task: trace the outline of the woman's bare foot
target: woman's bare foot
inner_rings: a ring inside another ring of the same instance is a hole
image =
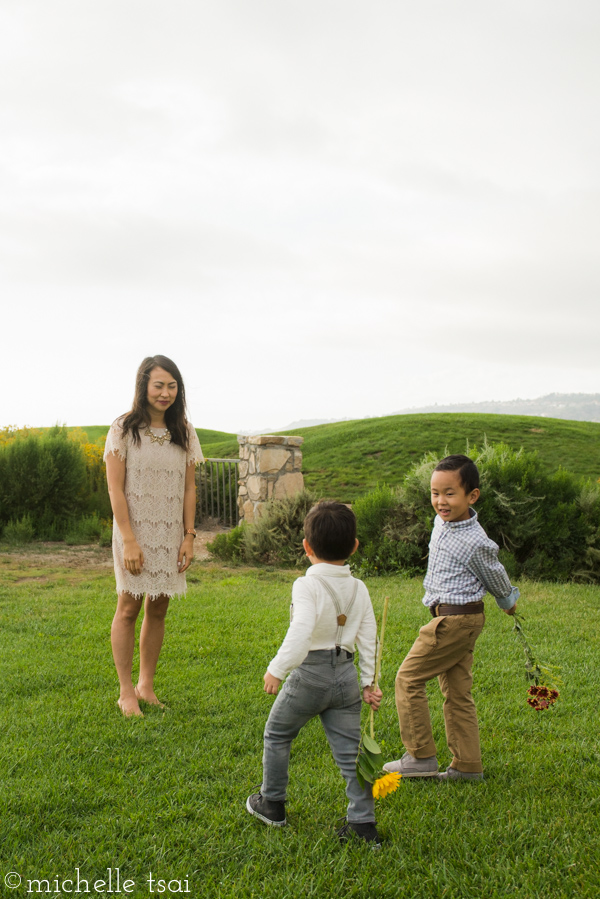
[[[129,717],[133,716],[144,717],[139,705],[137,697],[134,693],[134,695],[121,698],[117,701],[120,710],[125,717]]]
[[[153,690],[146,690],[137,685],[134,689],[137,700],[162,708],[165,708],[165,704],[159,701]]]

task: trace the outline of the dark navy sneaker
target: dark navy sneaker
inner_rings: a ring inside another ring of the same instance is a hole
[[[381,848],[381,839],[376,828],[375,823],[371,822],[363,823],[348,822],[336,833],[341,842],[347,842],[354,833],[357,837],[370,844],[372,849],[377,849]]]
[[[285,808],[285,802],[270,801],[264,798],[260,792],[249,796],[246,803],[246,807],[248,812],[256,817],[264,823],[271,826],[282,827],[286,825]]]

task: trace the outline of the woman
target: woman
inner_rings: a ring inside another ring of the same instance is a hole
[[[113,551],[118,601],[111,631],[112,652],[120,683],[119,706],[124,716],[141,715],[140,701],[162,706],[154,691],[154,675],[163,640],[165,618],[171,597],[186,594],[185,572],[193,559],[195,531],[195,463],[204,460],[195,430],[186,418],[185,390],[179,369],[169,358],[157,355],[145,358],[138,370],[132,410],[112,423],[106,442],[105,455],[108,486],[114,518]],[[140,670],[137,686],[131,681],[136,621],[145,595],[145,608],[140,637]]]

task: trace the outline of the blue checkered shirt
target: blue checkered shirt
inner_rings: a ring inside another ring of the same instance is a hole
[[[488,537],[478,521],[476,512],[470,508],[470,518],[464,521],[446,522],[436,515],[429,548],[428,568],[424,583],[426,592],[423,602],[428,608],[438,603],[461,605],[481,600],[488,591],[494,596],[499,607],[503,609],[511,609],[519,597],[519,590],[511,585],[504,567],[498,560],[498,545]]]

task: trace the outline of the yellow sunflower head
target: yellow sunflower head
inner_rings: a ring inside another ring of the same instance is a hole
[[[372,788],[373,798],[383,798],[390,793],[394,792],[398,787],[402,775],[398,773],[387,773],[376,780],[373,784]]]

